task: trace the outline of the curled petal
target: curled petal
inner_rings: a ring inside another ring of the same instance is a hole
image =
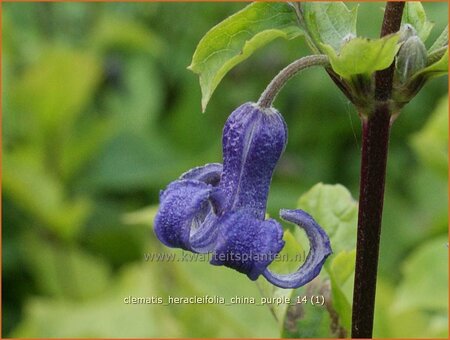
[[[182,179],[197,180],[211,185],[215,188],[210,192],[210,199],[215,213],[221,213],[226,201],[226,196],[218,186],[221,179],[223,168],[222,164],[218,163],[209,163],[205,165],[193,168],[186,172],[181,175],[178,179]]]
[[[295,223],[303,229],[304,229],[310,242],[310,250],[305,262],[296,272],[289,274],[277,274],[272,272],[268,269],[265,270],[263,274],[266,279],[273,284],[282,288],[296,288],[304,285],[316,277],[319,273],[325,260],[332,252],[329,239],[325,232],[315,221],[309,214],[301,210],[281,210],[280,215],[284,220]]]
[[[213,186],[197,180],[177,180],[169,185],[160,195],[160,207],[155,218],[155,232],[159,240],[164,244],[170,247],[178,247],[187,250],[196,251],[196,243],[191,241],[197,233],[196,239],[201,240],[202,248],[207,248],[203,238],[197,235],[209,232],[205,229],[211,228],[212,224],[208,222],[212,215],[212,207],[209,199]]]
[[[215,248],[211,263],[214,265],[224,265],[246,274],[252,280],[256,280],[260,274],[264,272],[265,268],[269,265],[284,246],[282,226],[279,223],[271,219],[264,221],[258,219],[248,212],[238,211],[236,212],[228,212],[218,219],[217,224],[219,229]]]
[[[273,108],[263,109],[253,103],[246,103],[237,108],[226,121],[223,132],[223,174],[219,186],[226,196],[227,200],[224,210],[229,211],[244,210],[252,214],[260,220],[264,219],[269,188],[275,166],[285,148],[287,137],[286,123],[280,113]]]
[[[179,179],[196,180],[209,184],[213,186],[217,186],[220,180],[223,168],[222,164],[218,163],[210,163],[205,165],[194,168],[182,174]]]

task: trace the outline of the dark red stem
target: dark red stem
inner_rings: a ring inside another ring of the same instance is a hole
[[[388,102],[391,97],[394,65],[375,73],[375,107],[373,112],[362,120],[362,148],[358,226],[355,277],[352,316],[352,338],[372,338],[378,259],[382,217],[390,125],[392,113]],[[381,37],[396,32],[400,29],[401,20],[404,6],[404,2],[387,2],[381,33]]]

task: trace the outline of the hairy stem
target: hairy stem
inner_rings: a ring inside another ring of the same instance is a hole
[[[280,71],[272,80],[266,88],[260,97],[257,104],[262,108],[267,108],[271,107],[273,102],[280,91],[287,81],[299,72],[307,68],[315,66],[322,66],[326,67],[330,66],[328,57],[325,55],[310,55],[297,60],[293,62]]]
[[[363,118],[362,127],[362,148],[360,186],[356,260],[352,316],[352,338],[371,338],[372,336],[379,250],[385,182],[389,135],[392,114],[389,102],[391,95],[394,70],[394,65],[375,73],[375,108],[368,116]],[[399,31],[404,6],[404,2],[387,2],[381,33],[381,37]]]

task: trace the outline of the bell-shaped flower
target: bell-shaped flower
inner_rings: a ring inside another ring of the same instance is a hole
[[[215,265],[224,265],[246,274],[250,279],[255,280],[261,275],[277,286],[285,288],[294,288],[304,285],[318,275],[325,260],[331,252],[329,240],[326,234],[310,215],[301,210],[281,210],[281,217],[285,220],[296,224],[304,229],[311,243],[309,253],[304,264],[293,274],[275,274],[267,268],[284,246],[282,226],[275,220],[265,218],[268,193],[274,169],[285,148],[287,141],[287,130],[285,121],[279,112],[272,108],[262,108],[253,103],[246,103],[237,108],[226,121],[223,132],[223,164],[210,164],[190,170],[168,186],[160,195],[160,207],[155,219],[155,231],[158,238],[166,245],[200,253],[212,253],[211,263]]]

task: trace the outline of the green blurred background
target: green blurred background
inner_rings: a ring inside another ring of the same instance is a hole
[[[3,337],[278,337],[278,325],[265,306],[240,305],[226,307],[215,305],[125,305],[122,299],[127,296],[190,296],[195,295],[260,296],[256,285],[238,272],[204,263],[160,263],[144,261],[144,253],[170,251],[158,242],[151,229],[160,190],[190,167],[221,160],[221,129],[229,113],[241,103],[256,100],[270,79],[285,65],[309,52],[303,39],[274,42],[231,71],[217,89],[204,115],[200,109],[200,91],[197,77],[186,69],[199,40],[212,26],[246,5],[239,3],[4,3],[2,21],[2,154],[2,277]],[[431,81],[405,109],[392,128],[381,251],[375,336],[383,337],[420,337],[447,336],[448,265],[447,246],[447,164],[448,122],[447,77]],[[360,123],[355,111],[322,70],[312,70],[290,81],[274,105],[283,113],[289,127],[289,144],[275,174],[269,200],[269,213],[275,216],[280,208],[294,208],[300,195],[318,182],[344,184],[357,198],[358,190]],[[381,2],[360,5],[359,35],[377,37],[382,18]],[[435,39],[447,23],[447,3],[426,3],[427,16],[436,23],[427,46]]]

